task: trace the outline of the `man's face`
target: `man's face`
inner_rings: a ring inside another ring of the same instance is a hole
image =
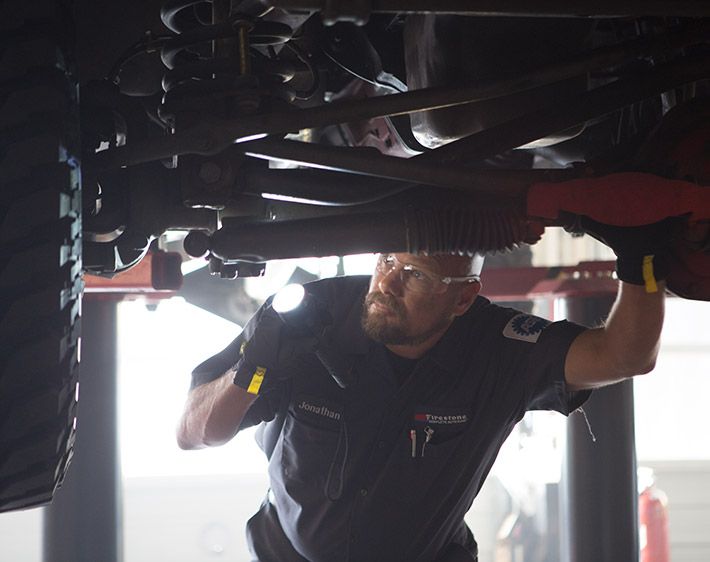
[[[381,343],[400,346],[416,346],[443,334],[456,316],[463,313],[469,307],[461,305],[462,291],[472,291],[474,287],[465,288],[464,284],[454,284],[447,286],[436,285],[436,289],[425,293],[413,291],[402,278],[401,271],[403,264],[413,267],[437,280],[445,276],[458,276],[465,275],[465,258],[447,260],[437,259],[427,256],[407,254],[394,254],[396,266],[390,271],[375,270],[364,304],[362,322],[364,330],[369,337]]]

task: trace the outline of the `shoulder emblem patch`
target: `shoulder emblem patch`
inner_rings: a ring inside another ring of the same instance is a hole
[[[525,314],[518,314],[512,318],[506,325],[503,331],[503,336],[512,339],[529,342],[533,343],[537,341],[543,330],[551,323],[550,321],[536,316]]]

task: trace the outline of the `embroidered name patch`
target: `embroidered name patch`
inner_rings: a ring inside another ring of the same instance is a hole
[[[296,404],[296,408],[302,412],[311,415],[338,421],[341,419],[341,413],[334,408],[330,408],[325,404],[306,399],[302,399]]]
[[[536,316],[524,314],[518,314],[511,319],[506,325],[503,331],[503,336],[512,339],[529,342],[533,343],[537,341],[543,330],[551,323],[550,321]]]

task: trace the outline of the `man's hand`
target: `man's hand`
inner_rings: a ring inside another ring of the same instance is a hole
[[[589,234],[611,248],[617,256],[617,274],[621,282],[618,297],[604,325],[584,332],[575,339],[568,352],[565,365],[565,376],[569,390],[581,390],[612,384],[633,376],[650,372],[655,365],[664,315],[665,280],[669,273],[669,257],[674,238],[679,234],[683,224],[683,217],[670,217],[659,222],[647,225],[632,227],[622,227],[603,224],[582,215],[572,230]]]
[[[250,394],[232,384],[232,372],[229,371],[222,376],[208,383],[203,384],[190,391],[177,430],[177,444],[182,449],[197,449],[222,445],[232,439],[237,432],[244,416],[257,397]]]
[[[289,367],[298,355],[314,351],[317,343],[316,338],[311,336],[300,334],[286,325],[270,305],[267,304],[258,320],[252,335],[242,346],[239,359],[235,366],[234,384],[244,389],[250,394],[257,395],[266,391],[277,381],[288,379],[293,371]]]
[[[569,390],[582,390],[611,384],[636,375],[650,372],[655,365],[664,315],[664,303],[665,279],[669,271],[669,254],[673,239],[682,224],[682,217],[672,217],[653,224],[637,227],[620,227],[601,224],[586,217],[580,217],[579,229],[593,236],[611,248],[617,256],[617,274],[621,281],[619,294],[606,322],[602,327],[588,330],[579,335],[570,347],[565,364],[565,376]]]
[[[648,293],[658,292],[658,282],[665,280],[669,272],[669,254],[673,238],[677,234],[682,219],[678,217],[670,217],[662,221],[648,225],[633,227],[622,227],[603,224],[583,216],[579,218],[578,228],[592,236],[611,248],[617,256],[617,274],[620,280],[631,284],[644,286]]]

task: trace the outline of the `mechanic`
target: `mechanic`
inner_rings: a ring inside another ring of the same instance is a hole
[[[278,332],[282,323],[267,300],[234,343],[196,368],[178,432],[178,444],[185,449],[222,445],[241,429],[261,423],[257,439],[269,458],[270,490],[260,509],[247,523],[248,542],[255,558],[262,562],[407,561],[476,561],[476,542],[463,520],[506,438],[527,410],[547,409],[567,415],[582,405],[592,389],[653,370],[663,321],[666,266],[663,248],[650,246],[647,234],[632,236],[598,227],[596,235],[615,249],[620,283],[618,297],[604,326],[589,330],[566,321],[552,322],[492,304],[479,294],[482,258],[445,255],[380,254],[373,276],[327,279],[308,284],[307,291],[326,307],[333,320],[330,344],[352,367],[355,382],[341,389],[306,342]]]

